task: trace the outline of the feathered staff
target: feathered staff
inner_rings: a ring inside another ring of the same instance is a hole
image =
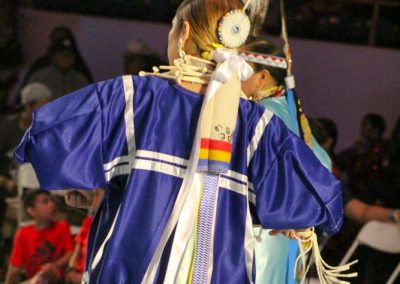
[[[287,71],[287,76],[285,80],[286,88],[287,100],[291,116],[292,116],[292,121],[297,121],[298,123],[299,133],[300,137],[304,140],[309,147],[312,147],[312,136],[310,126],[301,106],[301,102],[296,93],[295,88],[295,80],[292,71],[292,59],[290,50],[289,41],[286,22],[286,18],[285,5],[284,0],[280,0],[280,8],[281,16],[282,30],[281,35],[284,42],[284,52],[288,66]]]
[[[250,2],[248,6],[246,11],[249,18],[251,22],[251,28],[249,36],[250,40],[252,38],[257,38],[261,30],[265,20],[268,10],[269,4],[269,0],[255,0]],[[248,2],[245,0],[243,0],[244,4]]]

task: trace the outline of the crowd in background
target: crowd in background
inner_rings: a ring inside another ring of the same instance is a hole
[[[304,1],[288,0],[286,3],[289,34],[294,37],[307,38],[363,44],[368,44],[370,40],[370,34],[373,27],[373,1],[364,3],[348,0],[335,1],[331,0],[308,0]],[[34,7],[43,9],[115,17],[121,17],[146,21],[169,22],[173,16],[176,9],[180,2],[179,0],[143,0],[139,1],[119,0],[112,0],[96,1],[92,0],[82,1],[63,1],[33,0],[28,2]],[[398,18],[400,11],[400,5],[387,5],[379,9],[379,18],[374,43],[379,46],[400,48],[400,25]],[[271,0],[268,18],[264,26],[265,31],[274,34],[280,34],[280,20],[279,1]],[[386,1],[390,4],[397,1]]]
[[[339,234],[332,236],[326,243],[323,249],[323,254],[328,263],[338,263],[350,247],[363,225],[368,222],[375,220],[399,223],[399,220],[392,216],[393,211],[387,210],[388,208],[400,208],[400,119],[398,120],[395,128],[389,139],[383,139],[386,128],[384,119],[379,114],[369,113],[364,116],[359,129],[359,137],[352,146],[338,153],[334,152],[339,133],[334,122],[327,118],[319,118],[311,121],[312,131],[318,141],[330,156],[333,164],[333,173],[342,181],[345,216],[345,223]],[[364,246],[357,250],[354,257],[359,259],[356,269],[360,275],[351,283],[381,283],[382,279],[387,279],[400,260],[400,255],[382,253]]]
[[[84,87],[92,82],[91,73],[80,53],[74,36],[68,28],[60,26],[54,29],[49,36],[48,49],[27,68],[23,69],[16,68],[16,78],[10,86],[3,89],[4,93],[3,108],[0,114],[0,251],[0,283],[6,279],[6,272],[8,266],[7,283],[19,283],[17,279],[30,279],[71,283],[80,283],[83,271],[87,239],[93,210],[88,211],[67,206],[62,195],[54,195],[40,189],[36,180],[31,187],[20,189],[20,183],[19,166],[12,160],[12,153],[32,121],[32,114],[37,109],[50,101]],[[128,43],[126,50],[121,59],[121,73],[128,74],[136,74],[142,70],[151,71],[152,67],[163,63],[158,55],[148,46],[144,42],[133,40]],[[99,198],[95,199],[92,207],[97,208],[103,192],[100,188]],[[72,236],[68,226],[76,226],[81,229]],[[23,223],[18,217],[19,208],[24,211]],[[40,224],[51,227],[45,232],[40,228]],[[50,264],[42,267],[36,263],[43,261]],[[43,240],[44,235],[48,235],[50,239]],[[12,101],[11,105],[5,104]]]
[[[384,7],[380,9],[376,30],[376,38],[371,39],[371,31],[374,27],[373,16],[374,6],[366,3],[362,4],[351,1],[310,1],[287,1],[288,13],[287,17],[288,21],[288,30],[289,34],[297,37],[362,44],[374,43],[379,46],[396,47],[400,46],[399,36],[400,30],[398,15],[400,11],[400,7]],[[275,30],[267,25],[265,30],[273,32]]]

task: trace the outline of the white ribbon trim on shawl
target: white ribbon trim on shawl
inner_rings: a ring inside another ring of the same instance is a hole
[[[253,73],[252,69],[243,58],[241,58],[235,50],[229,50],[224,48],[220,48],[213,52],[212,57],[218,64],[211,78],[211,80],[207,88],[198,123],[195,137],[187,170],[169,219],[141,283],[153,283],[163,251],[175,227],[176,229],[164,283],[173,283],[176,278],[179,267],[184,255],[187,243],[190,239],[191,231],[193,224],[198,201],[198,196],[194,190],[191,190],[199,159],[201,132],[200,127],[206,104],[213,97],[220,86],[229,80],[235,71],[238,75],[240,80],[247,80]],[[179,218],[182,216],[189,216],[184,218]],[[182,210],[184,206],[186,210]]]
[[[125,103],[126,103],[124,116],[125,120],[125,128],[128,150],[128,160],[130,169],[134,168],[133,167],[133,163],[135,159],[136,144],[135,140],[134,117],[133,101],[134,97],[134,92],[133,79],[131,75],[127,75],[122,77],[123,82],[125,99]]]
[[[251,217],[249,200],[250,202],[249,193],[250,193],[248,189],[247,188],[246,200],[246,204],[247,208],[246,213],[246,221],[245,236],[244,240],[245,256],[246,270],[249,281],[252,284],[254,283],[252,278],[253,272],[254,256],[255,250],[254,252],[255,243],[253,227],[253,222]]]
[[[274,115],[270,110],[265,110],[265,111],[258,123],[256,127],[254,135],[247,149],[247,166],[249,166],[254,155],[256,151],[257,150],[261,139],[267,126]]]
[[[160,172],[183,178],[184,177],[185,169],[189,161],[180,157],[152,151],[146,150],[136,150],[136,157],[133,166],[134,169],[150,169],[148,170],[155,169],[154,171]],[[131,168],[128,163],[129,161],[129,155],[117,157],[112,161],[104,164],[105,173],[107,183],[113,178],[117,176],[129,175]],[[151,166],[147,166],[148,163],[145,163],[144,160],[139,161],[137,160],[143,158],[147,158],[152,160]],[[161,164],[165,164],[170,165],[167,163],[171,163],[175,165],[165,166]]]
[[[125,156],[121,156],[116,158],[112,161],[108,163],[103,164],[104,170],[106,172],[111,170],[115,167],[125,163],[128,164],[129,162],[129,156],[127,155]]]
[[[121,206],[119,206],[115,217],[113,221],[112,225],[109,230],[105,239],[98,250],[93,260],[91,265],[90,270],[94,270],[96,268],[100,261],[103,255],[105,247],[107,243],[111,237],[114,231],[115,225],[118,218]]]

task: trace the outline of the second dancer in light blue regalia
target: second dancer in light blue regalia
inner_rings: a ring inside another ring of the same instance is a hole
[[[290,131],[278,117],[258,104],[240,98],[240,81],[251,76],[251,69],[235,50],[246,40],[249,24],[242,1],[208,0],[186,0],[179,7],[169,35],[168,52],[170,66],[159,67],[171,71],[166,73],[155,72],[154,76],[124,76],[94,84],[44,106],[34,114],[33,122],[15,153],[15,158],[20,162],[32,162],[41,185],[44,189],[81,189],[68,192],[68,198],[82,203],[92,189],[103,187],[107,189],[105,197],[95,216],[89,238],[88,256],[83,283],[255,283],[253,219],[257,219],[265,228],[284,229],[301,229],[315,226],[329,233],[337,233],[342,223],[342,204],[340,184],[319,161],[299,137]],[[254,211],[250,212],[249,202],[253,204]]]
[[[279,117],[292,132],[300,137],[299,128],[298,115],[295,106],[294,98],[288,95],[285,86],[287,63],[280,49],[270,42],[263,40],[251,42],[245,46],[241,55],[252,67],[255,73],[251,78],[242,84],[242,88],[246,96],[259,103]],[[257,277],[257,283],[279,284],[284,283],[296,283],[298,279],[295,278],[294,264],[299,250],[299,244],[297,240],[292,240],[282,235],[270,236],[267,230],[255,227],[255,233],[257,237],[255,245],[256,251]],[[310,145],[313,152],[323,165],[329,170],[331,170],[331,161],[328,155],[317,142],[312,135]]]

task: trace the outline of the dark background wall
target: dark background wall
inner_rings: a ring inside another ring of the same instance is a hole
[[[338,150],[351,145],[358,136],[360,122],[364,114],[372,111],[383,115],[388,125],[387,135],[390,134],[396,120],[400,115],[400,51],[390,49],[306,40],[291,39],[291,43],[298,94],[302,97],[305,111],[311,117],[327,116],[337,123],[339,130],[339,139]],[[22,44],[25,65],[29,63],[45,51],[50,30],[59,25],[64,25],[72,29],[76,36],[79,47],[94,76],[95,80],[102,80],[122,74],[122,55],[130,39],[141,39],[153,47],[160,55],[165,56],[169,25],[163,24],[75,15],[26,9],[22,9],[18,17],[19,23],[19,33]],[[280,43],[279,38],[271,37],[276,43]]]

